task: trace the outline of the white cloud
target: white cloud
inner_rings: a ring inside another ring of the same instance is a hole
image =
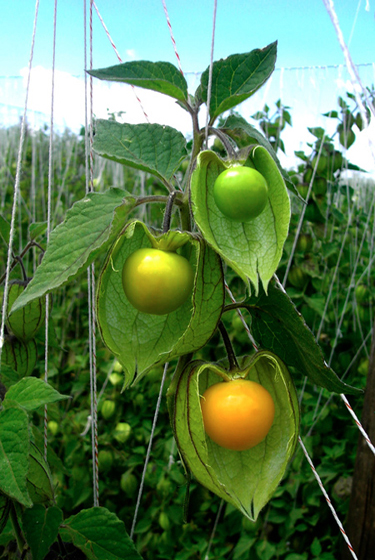
[[[191,132],[191,120],[189,114],[178,105],[173,99],[161,94],[148,90],[136,88],[124,84],[104,82],[94,78],[93,83],[93,110],[96,118],[107,118],[109,112],[123,112],[122,121],[134,124],[146,122],[145,111],[150,122],[168,125],[180,130],[184,134],[188,136]],[[56,70],[54,81],[54,121],[57,127],[62,128],[67,127],[77,131],[85,122],[85,89],[84,78],[75,77],[65,72]],[[52,74],[51,70],[38,66],[33,68],[31,74],[28,104],[28,109],[33,115],[40,113],[38,120],[43,117],[44,122],[49,123],[51,108]],[[23,68],[20,73],[24,79],[24,85],[26,88],[27,76],[27,69]],[[24,99],[20,99],[18,103],[21,108]]]
[[[131,60],[133,60],[137,59],[137,57],[136,53],[134,49],[130,49],[126,50],[126,52],[127,57]]]

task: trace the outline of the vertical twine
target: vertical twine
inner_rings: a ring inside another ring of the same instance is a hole
[[[213,64],[214,50],[215,38],[216,22],[217,4],[217,0],[214,0],[213,23],[211,45],[211,50],[209,72],[208,86],[207,97],[207,110],[206,121],[205,134],[205,138],[206,150],[208,147],[208,135],[209,117],[210,105],[212,89],[212,82]]]
[[[50,128],[49,149],[48,185],[47,200],[47,245],[50,237],[51,227],[51,206],[53,174],[53,151],[54,129],[54,106],[55,84],[55,68],[56,46],[56,32],[57,10],[57,0],[55,0],[54,5],[53,39],[52,70],[51,108]],[[45,297],[45,364],[44,381],[48,383],[48,348],[49,340],[48,336],[49,318],[49,311],[50,297],[48,293]],[[47,431],[48,417],[48,409],[46,404],[44,410],[44,457],[47,461],[47,439],[48,435]]]
[[[92,467],[93,479],[93,503],[94,507],[99,507],[99,480],[98,457],[97,403],[96,362],[95,302],[95,269],[93,264],[87,267],[88,293],[89,346],[90,378],[91,414]],[[86,190],[86,194],[93,191],[93,151],[92,147],[93,141],[93,81],[90,75],[89,92],[87,85],[87,76],[85,73],[85,148]],[[93,33],[92,28],[92,14],[93,0],[90,0],[90,6],[89,27],[90,69],[93,69],[92,54]],[[86,0],[84,0],[84,65],[87,69],[87,9]],[[90,108],[89,110],[87,101],[90,97]],[[90,109],[90,121],[87,117]]]
[[[1,367],[1,360],[2,350],[4,343],[4,336],[5,322],[7,311],[7,304],[9,289],[9,280],[13,251],[16,212],[19,198],[21,169],[22,165],[22,153],[25,136],[27,107],[30,85],[31,72],[35,41],[37,18],[38,18],[39,0],[36,0],[32,39],[30,53],[28,68],[27,83],[24,110],[22,119],[19,146],[18,151],[15,181],[13,195],[13,201],[10,228],[8,252],[7,255],[7,263],[5,277],[1,322],[0,327],[0,369]]]

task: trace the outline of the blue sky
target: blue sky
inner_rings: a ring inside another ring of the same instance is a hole
[[[225,57],[236,52],[245,52],[278,40],[279,51],[277,67],[333,65],[343,63],[343,57],[331,21],[321,0],[218,0],[215,51],[215,58]],[[97,5],[123,59],[127,60],[133,56],[139,59],[166,60],[176,63],[161,0],[97,0]],[[212,23],[213,1],[203,0],[167,0],[167,6],[184,71],[203,71],[209,63]],[[13,0],[2,4],[0,47],[3,54],[0,75],[16,75],[28,62],[35,4],[32,0]],[[75,75],[83,73],[83,0],[59,0],[57,7],[57,47],[56,68]],[[349,41],[355,18],[357,23],[349,46],[355,63],[373,62],[375,50],[375,26],[373,9],[366,12],[366,0],[338,0],[335,7],[345,39]],[[40,0],[34,64],[50,67],[52,54],[53,0]],[[116,63],[116,57],[94,12],[94,67],[101,67]]]
[[[289,130],[291,151],[301,148],[297,142],[306,141],[306,127],[323,125],[318,116],[334,108],[338,95],[344,95],[351,87],[344,64],[344,56],[338,42],[334,28],[322,0],[218,0],[214,59],[263,47],[278,40],[278,58],[274,78],[241,108],[246,119],[266,103],[271,105],[279,98],[292,107],[293,131]],[[123,60],[141,59],[154,61],[163,60],[177,64],[161,0],[95,0],[98,8]],[[58,0],[57,9],[55,112],[57,125],[78,129],[84,122],[83,74],[84,68],[83,0]],[[0,73],[0,124],[7,125],[18,121],[24,102],[24,86],[30,51],[35,5],[34,0],[11,0],[2,4],[0,43],[1,60]],[[209,65],[214,0],[166,0],[173,31],[184,72],[201,72]],[[375,82],[374,70],[375,40],[374,4],[367,0],[336,0],[335,7],[343,34],[355,64],[370,66],[361,68],[361,79],[369,86]],[[54,0],[40,0],[30,93],[28,106],[34,118],[47,122],[50,105]],[[106,117],[108,112],[125,110],[127,122],[141,122],[145,119],[128,85],[102,83],[95,79],[94,92],[94,110],[96,117]],[[151,121],[174,126],[188,135],[191,125],[183,111],[167,98],[141,89],[139,93]],[[117,64],[116,56],[94,9],[93,18],[93,67],[100,68]],[[199,78],[188,75],[192,93],[197,86]],[[302,66],[309,69],[295,71],[283,70]],[[317,69],[334,65],[339,69]]]

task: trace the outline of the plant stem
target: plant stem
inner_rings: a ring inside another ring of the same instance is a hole
[[[213,127],[209,127],[208,130],[211,134],[212,133],[217,136],[222,143],[230,159],[235,160],[237,158],[235,150],[229,140],[226,134],[225,134],[221,131],[220,130]]]
[[[235,355],[234,350],[226,329],[222,321],[220,321],[218,327],[224,343],[226,350],[228,358],[229,364],[229,370],[231,371],[238,370],[239,366]]]
[[[167,233],[168,232],[170,228],[173,205],[177,194],[177,191],[171,192],[167,200],[164,216],[163,225],[163,233]]]

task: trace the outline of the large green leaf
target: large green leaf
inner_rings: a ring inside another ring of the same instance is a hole
[[[33,560],[43,560],[46,556],[50,547],[57,539],[59,527],[63,520],[63,515],[61,510],[55,506],[48,508],[36,503],[32,508],[29,508],[24,511],[22,519],[22,524],[26,539],[31,549]]]
[[[182,102],[186,101],[188,96],[187,83],[180,71],[172,64],[168,62],[132,61],[105,68],[92,70],[87,73],[102,80],[121,82],[148,89],[170,96]]]
[[[46,404],[47,404],[70,398],[69,396],[62,395],[50,385],[42,380],[34,377],[25,377],[10,387],[5,396],[3,404],[5,408],[7,405],[7,401],[14,401],[28,411],[34,410]]]
[[[31,507],[32,503],[28,494],[26,480],[29,463],[28,455],[29,457],[30,438],[27,413],[20,408],[15,407],[10,409],[0,411],[0,491],[19,502],[27,507]]]
[[[192,208],[196,222],[205,239],[238,274],[247,282],[249,277],[257,292],[260,278],[265,289],[276,270],[282,254],[283,246],[287,236],[290,217],[290,204],[288,194],[282,177],[273,159],[263,147],[257,146],[253,151],[251,157],[253,165],[265,178],[268,184],[269,196],[266,208],[259,216],[250,222],[244,223],[233,222],[224,216],[217,207],[213,195],[213,188],[216,177],[230,165],[225,163],[212,151],[201,152],[198,157],[197,166],[192,176],[191,189]]]
[[[117,518],[115,514],[102,507],[96,507],[94,508],[80,511],[79,513],[65,520],[64,524],[60,531],[60,534],[63,540],[71,542],[83,552],[89,560],[116,560],[120,559],[133,560],[141,560],[141,557],[137,551],[132,541],[126,532],[124,523]]]
[[[107,250],[119,234],[125,224],[127,215],[133,208],[136,200],[131,196],[126,196],[123,190],[114,188],[102,193],[92,193],[72,206],[66,215],[65,221],[52,231],[47,249],[42,261],[35,274],[25,290],[17,299],[11,311],[13,312],[22,307],[32,300],[42,296],[70,281],[86,268],[100,254]]]
[[[269,77],[273,71],[275,66],[277,50],[277,43],[275,42],[262,49],[256,49],[248,53],[232,55],[224,59],[214,62],[212,72],[212,85],[210,103],[210,111],[211,123],[221,114],[237,105],[248,98],[260,88]],[[202,74],[199,94],[206,103],[207,101],[209,76],[209,68]]]
[[[280,357],[288,367],[296,368],[300,374],[305,375],[313,382],[331,391],[339,393],[358,394],[361,390],[350,386],[341,381],[334,371],[325,362],[322,352],[313,335],[287,294],[278,287],[275,282],[271,282],[268,288],[268,295],[262,289],[258,296],[254,295],[244,302],[250,311],[252,318],[251,324],[252,332],[256,340],[262,348],[272,351]]]
[[[280,481],[295,448],[298,436],[299,422],[298,401],[294,386],[288,371],[279,358],[270,352],[260,352],[249,361],[240,376],[259,383],[267,389],[273,398],[275,406],[275,418],[270,431],[263,441],[251,449],[244,451],[234,451],[223,448],[212,441],[205,433],[200,405],[200,397],[208,387],[221,380],[218,374],[221,368],[216,365],[199,362],[191,362],[174,381],[168,393],[169,407],[172,414],[171,419],[178,447],[186,466],[200,483],[237,508],[250,519],[255,520],[261,510],[270,498]]]
[[[196,272],[192,296],[178,310],[166,315],[151,315],[137,311],[128,301],[122,288],[122,271],[126,258],[137,249],[151,246],[150,235],[145,225],[140,222],[134,221],[127,226],[122,237],[117,241],[108,256],[99,280],[97,295],[97,317],[102,337],[105,343],[123,365],[125,373],[125,386],[134,381],[154,365],[164,363],[174,357],[194,351],[203,346],[212,335],[217,326],[222,310],[224,298],[223,276],[220,259],[203,241],[188,233],[170,232],[166,236],[172,236],[175,244],[180,245],[179,237],[185,244],[179,251],[188,259]]]
[[[157,176],[160,180],[168,182],[177,170],[181,162],[187,156],[186,141],[182,133],[171,127],[157,124],[123,124],[108,120],[97,120],[95,127],[95,134],[93,146],[94,151],[101,156],[145,171]]]

